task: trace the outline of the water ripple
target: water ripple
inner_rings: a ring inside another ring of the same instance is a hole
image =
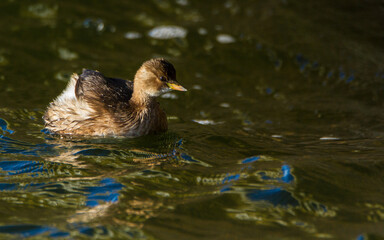
[[[124,186],[124,185],[115,181],[114,179],[110,178],[105,178],[98,183],[98,186],[84,188],[84,192],[88,192],[86,206],[93,207],[94,207],[100,204],[100,202],[107,203],[114,203],[118,201],[119,193],[119,192]]]
[[[247,163],[251,163],[256,161],[260,159],[260,156],[254,156],[247,158],[241,161],[241,163],[246,164]]]
[[[50,238],[51,237],[68,237],[70,233],[64,232],[63,232],[53,227],[44,226],[29,224],[21,224],[17,225],[8,225],[0,226],[0,233],[13,234],[19,235],[23,237],[32,237],[38,235],[49,233]]]
[[[25,173],[31,174],[32,173],[38,173],[43,171],[43,164],[40,163],[35,161],[30,161],[27,160],[23,161],[0,161],[0,168],[7,173],[5,174],[8,175],[17,175]],[[0,171],[0,175],[2,175],[1,173]]]
[[[8,133],[12,134],[15,132],[12,130],[8,129],[8,124],[5,120],[0,118],[0,128],[2,129],[3,133],[4,135],[4,133]]]
[[[1,135],[0,136],[0,153],[21,154],[27,156],[37,156],[52,153],[52,151],[56,145],[48,144],[45,143],[41,144],[33,144],[21,141],[15,140],[5,136]]]

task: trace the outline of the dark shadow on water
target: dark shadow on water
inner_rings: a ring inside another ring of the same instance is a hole
[[[274,205],[275,206],[281,206],[286,207],[290,206],[295,207],[299,205],[299,202],[293,197],[291,193],[287,191],[280,188],[273,188],[275,189],[259,190],[253,190],[247,193],[246,196],[252,201],[265,201],[270,203]]]

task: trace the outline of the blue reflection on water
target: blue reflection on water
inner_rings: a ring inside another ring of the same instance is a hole
[[[298,206],[299,202],[293,197],[291,193],[287,191],[280,188],[272,188],[274,189],[260,190],[252,190],[246,194],[247,198],[248,198],[253,201],[265,201],[269,202],[275,206]]]
[[[118,201],[119,194],[119,190],[120,190],[125,186],[122,184],[117,182],[112,178],[106,178],[100,181],[98,186],[90,187],[85,188],[83,191],[88,192],[87,197],[87,199],[86,206],[93,207],[97,206],[101,202],[103,202],[108,203],[106,202],[114,203]]]
[[[3,135],[0,135],[0,153],[20,154],[28,156],[37,156],[44,155],[52,153],[54,153],[54,147],[57,145],[42,143],[44,144],[32,144],[25,142],[20,141],[9,138]]]
[[[66,194],[70,192],[75,195],[79,195],[81,199],[86,199],[84,203],[89,209],[106,203],[115,203],[119,200],[120,192],[125,186],[112,178],[105,178],[99,181],[80,181],[83,187],[77,188],[75,192],[71,192],[71,188],[67,188],[67,186],[77,186],[77,184],[72,185],[71,183],[66,181],[52,182],[52,178],[47,178],[43,181],[39,178],[40,183],[30,183],[30,178],[23,182],[6,182],[0,183],[0,192],[4,191],[11,192],[22,192],[41,193],[45,196],[49,197],[56,196],[51,194],[53,192],[56,194]],[[23,174],[29,174],[28,177],[37,177],[44,173],[54,171],[45,165],[45,161],[17,160],[11,161],[8,154],[20,154],[27,159],[31,156],[36,157],[46,156],[50,157],[59,155],[65,150],[65,146],[47,143],[37,144],[16,140],[8,137],[5,134],[14,132],[8,129],[6,121],[0,119],[0,153],[4,154],[0,159],[0,175],[5,179],[12,179],[11,177]],[[45,237],[54,238],[65,238],[71,235],[69,232],[63,231],[52,226],[43,224],[28,224],[21,222],[13,222],[6,225],[0,226],[0,234],[11,234],[15,237],[32,237],[41,235]],[[79,222],[69,224],[64,227],[77,231],[82,234],[93,236],[96,234],[103,234],[108,235],[108,229],[103,226],[89,226],[85,223]],[[93,156],[108,156],[117,154],[122,155],[121,151],[98,148],[92,148],[80,146],[78,150],[74,155]],[[180,153],[176,151],[176,148],[180,148],[183,143],[182,139],[175,143],[175,147],[173,153],[159,154],[159,157],[169,157],[173,155],[178,158],[180,157],[184,160],[190,162],[199,162],[186,153]],[[72,146],[71,151],[78,148]],[[53,201],[57,200],[53,197]]]
[[[86,197],[85,205],[89,207],[94,207],[100,204],[107,203],[113,203],[117,202],[120,194],[119,192],[124,186],[112,178],[106,178],[96,182],[88,183],[93,186],[84,187],[77,193]],[[12,139],[0,134],[0,153],[13,154],[20,154],[27,156],[57,155],[58,153],[53,144],[33,144]],[[44,225],[32,224],[20,224],[14,223],[12,224],[0,226],[0,234],[11,234],[22,237],[31,237],[40,235],[52,238],[64,238],[70,236],[69,232],[62,231],[54,227]],[[9,177],[24,174],[29,174],[28,177],[36,177],[49,171],[42,162],[26,160],[15,160],[13,161],[1,158],[5,160],[0,161],[0,175]],[[54,192],[58,194],[65,194],[69,192],[65,188],[66,182],[52,183],[47,178],[47,182],[33,183],[0,183],[0,192],[4,191],[13,192],[18,191],[38,193],[42,192]],[[116,152],[100,149],[85,149],[76,154],[102,156],[109,155]],[[94,235],[96,228],[88,227],[76,227],[76,224],[70,224],[81,233],[88,235]],[[4,121],[0,121],[2,130],[4,131]],[[107,228],[102,229],[107,235]],[[100,233],[100,230],[97,226],[97,232]]]
[[[94,207],[100,204],[107,203],[116,203],[120,194],[119,191],[125,186],[117,182],[112,178],[106,178],[99,181],[96,186],[82,188],[83,195],[87,196],[86,206],[90,207]],[[9,225],[0,226],[0,233],[3,233],[19,235],[23,237],[29,237],[42,234],[46,234],[52,237],[66,237],[70,235],[68,232],[64,232],[56,228],[42,225],[36,225],[22,224],[18,225],[15,224]],[[40,191],[47,187],[52,188],[52,184],[48,183],[28,184],[24,186],[20,186],[20,184],[6,183],[0,183],[0,191],[14,191],[21,190],[31,192]],[[95,229],[91,227],[77,227],[75,222],[73,225],[80,233],[93,236],[95,232]],[[107,229],[104,227],[97,227],[98,231],[96,232],[100,233],[99,229],[103,230],[103,234],[107,234]],[[54,191],[59,193],[60,188],[55,188]]]
[[[15,234],[19,235],[23,237],[31,237],[42,234],[46,233],[50,233],[49,236],[52,237],[65,237],[69,236],[69,233],[63,232],[55,228],[51,227],[43,226],[28,224],[22,224],[18,225],[10,225],[0,226],[0,233],[13,234]]]
[[[346,83],[349,83],[353,81],[355,77],[354,78],[354,74],[351,75],[347,78]]]
[[[220,189],[220,193],[226,192],[231,190],[231,186],[233,185],[230,184],[228,185],[227,185],[223,187]]]
[[[175,146],[175,148],[181,148],[181,147],[183,143],[183,139],[179,139],[181,140],[176,141]]]
[[[10,191],[15,190],[17,189],[17,185],[16,184],[6,183],[0,183],[0,191]]]
[[[79,232],[81,232],[81,233],[86,235],[91,236],[95,233],[95,230],[93,228],[87,227],[80,227],[82,228],[78,228]]]
[[[189,162],[193,162],[198,163],[198,161],[193,159],[192,157],[185,153],[181,153],[180,155],[182,159]]]
[[[54,231],[48,236],[55,238],[59,237],[61,238],[70,236],[71,235],[67,232],[59,231]]]
[[[87,196],[86,206],[90,207],[94,207],[100,204],[107,203],[116,203],[120,194],[119,191],[125,186],[117,182],[112,178],[105,178],[98,182],[97,186],[87,187],[82,189],[83,195]],[[41,225],[20,224],[20,225],[12,224],[14,225],[8,225],[0,226],[0,233],[3,233],[19,235],[23,237],[29,237],[44,234],[46,234],[50,237],[66,237],[70,235],[68,232],[64,232],[53,227]],[[0,183],[0,191],[14,191],[21,190],[31,192],[40,191],[46,187],[52,188],[54,185],[47,183],[30,184],[21,187],[20,184]],[[95,235],[95,228],[83,226],[79,227],[75,223],[71,225],[76,228],[80,233],[91,236]],[[101,229],[104,234],[107,234],[107,229],[104,227],[97,227],[99,234]],[[60,188],[55,188],[54,191],[59,193]]]
[[[6,121],[5,120],[0,118],[0,128],[2,129],[3,133],[9,132],[8,133],[12,134],[15,132],[12,130],[8,129],[8,125]]]
[[[38,174],[40,172],[46,172],[48,171],[43,169],[43,165],[38,162],[34,161],[30,161],[24,160],[26,161],[0,161],[0,168],[4,171],[6,171],[6,175],[16,175],[26,173],[34,173]],[[0,173],[0,175],[4,175],[2,174]],[[31,175],[34,176],[36,175]]]
[[[260,172],[259,174],[263,180],[274,180],[281,181],[285,183],[292,183],[294,181],[294,177],[291,173],[291,167],[288,165],[283,165],[281,168],[282,173],[282,177],[280,178],[276,178],[268,176],[267,176],[265,172]]]
[[[364,235],[360,235],[355,239],[358,240],[365,240],[365,239]]]
[[[291,167],[288,165],[283,165],[282,168],[283,175],[281,179],[283,182],[288,183],[292,182],[294,179],[293,175],[291,173]]]
[[[247,158],[241,161],[243,162],[240,162],[244,164],[247,163],[251,163],[256,161],[260,159],[260,156],[253,156],[248,158]]]
[[[272,94],[273,93],[273,89],[269,87],[267,88],[265,89],[267,90],[265,90],[268,95]]]
[[[172,151],[171,156],[173,156],[173,158],[177,160],[178,158],[178,149],[182,150],[183,149],[182,147],[183,143],[183,139],[179,139],[181,140],[176,141],[174,147]],[[181,152],[179,156],[184,160],[191,163],[199,163],[199,161],[195,159],[193,159],[193,157],[184,152]]]
[[[238,180],[240,178],[240,174],[236,174],[234,175],[227,175],[222,181],[223,184],[226,182],[230,183],[229,182]]]

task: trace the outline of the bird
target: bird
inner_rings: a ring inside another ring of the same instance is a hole
[[[43,117],[45,124],[45,128],[50,133],[54,135],[87,136],[117,136],[136,137],[151,134],[155,134],[167,131],[168,127],[166,114],[161,108],[155,97],[172,90],[183,91],[188,91],[176,79],[176,71],[174,67],[170,62],[163,58],[154,58],[144,62],[137,71],[133,81],[116,78],[105,77],[103,74],[95,70],[84,69],[80,75],[74,73],[71,77],[67,86],[59,96],[50,103]]]

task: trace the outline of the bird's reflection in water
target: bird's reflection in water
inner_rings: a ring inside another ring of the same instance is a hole
[[[0,145],[1,152],[8,154],[19,154],[24,158],[30,156],[38,160],[24,162],[15,160],[6,162],[0,166],[4,174],[13,177],[23,177],[26,182],[23,190],[45,198],[49,202],[59,206],[66,207],[75,211],[67,211],[63,217],[71,227],[82,233],[84,226],[92,226],[94,222],[102,220],[111,223],[123,224],[131,228],[140,229],[146,219],[153,217],[164,204],[159,199],[155,200],[145,196],[136,195],[135,189],[144,187],[136,178],[160,172],[156,170],[164,165],[177,167],[186,163],[182,155],[182,141],[169,133],[159,137],[139,139],[81,139],[53,137],[47,135],[45,143],[35,144],[18,141],[2,135]],[[20,189],[21,184],[6,189],[10,192]],[[116,211],[126,216],[122,217],[115,217]],[[49,204],[41,204],[43,208],[49,208]],[[142,144],[148,140],[153,140],[148,144]],[[19,201],[28,201],[28,199],[19,199]],[[38,181],[38,185],[31,183]],[[146,149],[139,146],[148,146]],[[54,176],[55,182],[51,182]]]

